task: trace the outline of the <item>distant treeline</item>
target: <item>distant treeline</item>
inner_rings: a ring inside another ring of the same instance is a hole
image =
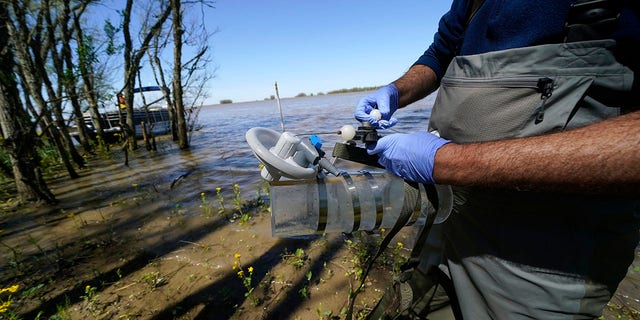
[[[320,92],[315,95],[319,96],[327,94],[339,94],[352,92],[356,92],[371,91],[376,90],[381,87],[377,86],[379,87],[357,87],[341,89],[330,91],[326,93]],[[300,93],[295,96],[297,98],[301,97],[314,96],[313,92],[309,94],[304,93]],[[273,99],[273,95],[272,98],[270,99]]]
[[[379,89],[381,86],[377,86],[373,87],[359,87],[347,88],[329,91],[327,93],[319,92],[317,94],[311,93],[310,94],[304,93],[300,93],[295,96],[296,98],[312,96],[316,95],[321,96],[327,94],[339,94],[353,92],[373,91]],[[220,104],[230,104],[234,102],[230,99],[224,99],[219,101]],[[275,100],[276,98],[274,94],[269,97],[263,100]]]
[[[376,90],[380,88],[381,87],[377,86],[375,87],[355,87],[348,89],[341,89],[327,92],[327,94],[338,94],[345,93],[354,92],[371,91]]]

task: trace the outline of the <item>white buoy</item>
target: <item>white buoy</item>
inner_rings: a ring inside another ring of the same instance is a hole
[[[347,141],[351,140],[355,137],[356,133],[356,132],[355,128],[351,125],[343,125],[338,132],[339,135],[340,133],[341,138],[343,141]]]

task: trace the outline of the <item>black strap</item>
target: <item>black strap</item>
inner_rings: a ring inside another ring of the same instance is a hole
[[[605,39],[610,38],[617,25],[618,18],[627,1],[621,0],[577,0],[570,6],[565,26],[565,42],[572,42]]]
[[[427,218],[419,233],[418,239],[416,241],[412,250],[409,258],[407,262],[400,267],[402,271],[417,267],[420,261],[421,252],[426,242],[431,229],[437,216],[437,213],[439,209],[439,199],[437,191],[434,185],[429,185],[425,184],[424,187],[429,201],[432,205],[434,211],[427,215]]]
[[[470,7],[468,10],[467,18],[466,22],[466,26],[468,26],[475,15],[484,2],[484,0],[474,0],[472,1],[471,2]]]
[[[413,214],[413,210],[407,210],[406,211],[404,207],[401,213],[393,227],[382,240],[376,252],[367,262],[366,268],[364,269],[361,277],[361,281],[359,286],[351,293],[349,303],[346,314],[345,319],[350,320],[353,318],[353,309],[355,301],[357,296],[364,286],[367,277],[374,263],[374,262],[387,247],[395,235],[405,226],[406,226],[410,218]]]
[[[427,184],[417,185],[420,188],[421,208],[426,215],[426,219],[412,250],[409,261],[401,266],[404,275],[409,276],[412,274],[408,270],[419,265],[419,257],[430,230],[438,215],[439,203],[438,194],[434,185]],[[361,289],[366,277],[370,270],[375,260],[384,250],[392,239],[401,228],[405,226],[411,214],[411,210],[402,210],[407,213],[402,215],[389,233],[385,237],[382,241],[374,257],[370,260],[363,274],[361,285],[352,295],[347,313],[346,319],[352,319],[352,314],[353,304],[356,295]],[[375,319],[381,315],[385,314],[389,308],[394,309],[399,302],[398,298],[406,298],[404,295],[398,296],[395,291],[400,288],[392,287],[392,293],[383,295],[383,297],[378,303],[372,312],[367,317],[367,319]],[[427,201],[431,203],[434,210],[424,211],[428,209]],[[417,292],[422,292],[427,290],[420,290]],[[397,285],[402,285],[398,282]]]
[[[565,25],[565,42],[573,42],[591,40],[596,40],[610,38],[617,25],[618,18],[623,8],[626,6],[630,7],[636,14],[640,14],[640,1],[634,0],[576,0],[570,7]],[[475,15],[484,2],[484,0],[472,0],[470,2],[465,27],[468,26]]]
[[[450,299],[449,300],[450,305],[455,318],[456,319],[463,319],[461,310],[459,302],[455,291],[455,287],[452,281],[447,274],[446,274],[441,270],[436,271],[436,276],[438,279],[438,284],[443,287],[447,295]]]

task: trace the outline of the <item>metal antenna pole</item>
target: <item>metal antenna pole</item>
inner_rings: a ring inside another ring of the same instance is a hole
[[[284,126],[284,122],[283,115],[280,102],[279,94],[277,82],[275,82],[276,100],[279,113],[280,117],[281,129],[283,133],[285,130]]]

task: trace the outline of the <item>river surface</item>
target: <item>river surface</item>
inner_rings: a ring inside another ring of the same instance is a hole
[[[205,174],[213,185],[229,181],[245,187],[254,186],[260,182],[259,163],[252,153],[245,139],[246,131],[254,127],[266,127],[281,132],[281,123],[276,100],[259,101],[207,106],[201,108],[198,117],[198,124],[203,127],[192,135],[191,151],[183,154],[185,161],[190,159],[197,163],[199,174]],[[352,116],[358,100],[368,93],[359,92],[284,99],[280,100],[285,131],[293,133],[300,137],[305,137],[311,134],[316,134],[323,140],[323,149],[330,157],[334,143],[341,141],[337,132],[343,125],[350,124],[357,127],[358,123]],[[396,112],[395,116],[400,120],[393,128],[395,132],[410,132],[426,129],[435,95],[431,95]]]

